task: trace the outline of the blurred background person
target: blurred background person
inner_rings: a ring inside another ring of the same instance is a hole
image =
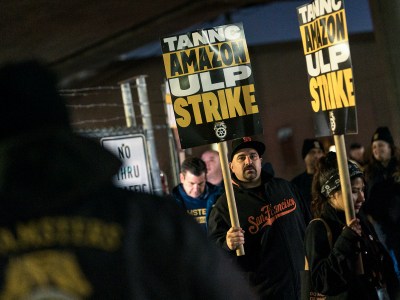
[[[201,158],[206,164],[207,168],[207,181],[216,186],[222,187],[222,189],[224,184],[223,181],[223,175],[220,161],[219,152],[211,149],[212,150],[206,150],[206,151],[202,153]]]
[[[364,146],[357,142],[353,142],[355,143],[350,144],[349,151],[349,159],[355,162],[362,168],[364,167],[365,161],[364,154],[365,156],[365,150]]]
[[[181,183],[173,188],[172,195],[178,204],[180,206],[189,214],[193,216],[197,222],[207,232],[207,221],[210,211],[217,199],[221,194],[221,189],[207,181],[207,168],[205,162],[201,159],[197,157],[189,157],[182,162],[180,176]]]
[[[305,139],[303,143],[302,150],[301,154],[305,164],[306,170],[302,173],[294,177],[291,181],[299,190],[305,201],[308,208],[311,208],[311,199],[312,201],[311,193],[313,176],[316,170],[317,164],[319,159],[323,156],[325,152],[322,144],[319,140],[315,139]]]
[[[367,189],[365,211],[370,217],[381,240],[386,246],[394,261],[397,273],[400,280],[400,272],[399,268],[400,256],[400,156],[391,133],[388,127],[384,126],[377,128],[372,137],[371,142],[371,156],[368,163],[365,167],[367,184]]]

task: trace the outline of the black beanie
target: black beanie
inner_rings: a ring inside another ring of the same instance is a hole
[[[304,159],[309,152],[311,150],[315,148],[316,149],[321,149],[324,153],[324,149],[322,143],[316,139],[305,139],[303,143],[302,152],[302,158]]]
[[[378,140],[382,140],[390,144],[390,145],[394,145],[394,141],[390,131],[388,127],[384,126],[382,127],[378,127],[373,135],[372,140],[371,138],[371,143]]]
[[[57,77],[46,66],[37,61],[32,60],[15,63],[11,63],[1,66],[0,71],[0,139],[24,132],[32,129],[45,128],[69,128],[69,122],[68,113],[64,102],[57,90]]]

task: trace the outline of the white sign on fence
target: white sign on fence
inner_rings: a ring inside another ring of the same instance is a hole
[[[152,188],[150,173],[150,168],[148,159],[148,155],[146,143],[144,135],[140,134],[133,135],[119,136],[102,138],[100,141],[103,147],[112,153],[121,160],[122,165],[118,172],[114,177],[114,184],[118,187],[134,191],[150,193]]]

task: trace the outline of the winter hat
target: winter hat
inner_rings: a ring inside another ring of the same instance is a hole
[[[340,180],[339,169],[338,168],[334,168],[333,172],[332,172],[330,177],[324,182],[321,187],[321,192],[325,197],[329,197],[329,196],[332,192],[337,190],[340,188],[341,184]],[[353,179],[357,177],[364,177],[363,171],[360,168],[357,164],[350,161],[348,161],[348,167],[350,179]],[[337,161],[337,158],[336,153],[332,152],[328,152],[325,159],[328,160],[333,161]]]
[[[382,140],[392,145],[394,144],[394,141],[390,131],[388,127],[384,126],[385,127],[378,127],[373,135],[372,140],[371,138],[371,143],[378,140]]]
[[[315,148],[316,149],[321,149],[323,152],[324,150],[322,143],[319,140],[315,139],[305,139],[303,143],[302,152],[302,158],[304,159],[309,152],[311,150]]]
[[[241,149],[247,148],[251,148],[256,150],[259,156],[263,155],[265,151],[265,144],[259,141],[255,140],[250,137],[244,137],[242,138],[236,139],[232,141],[232,144],[231,161],[236,153]]]
[[[12,136],[32,129],[45,128],[69,128],[69,122],[68,113],[63,100],[59,94],[57,88],[57,78],[46,66],[37,61],[32,60],[15,63],[9,63],[0,67],[0,139]]]
[[[363,148],[363,147],[360,143],[356,142],[352,143],[351,142],[349,149],[351,150]]]

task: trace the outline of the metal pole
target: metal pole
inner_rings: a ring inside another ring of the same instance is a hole
[[[154,193],[159,195],[163,195],[162,185],[160,175],[160,170],[156,152],[154,133],[151,117],[147,91],[147,87],[144,74],[140,76],[136,77],[136,83],[138,94],[142,118],[143,128],[145,132],[147,139],[147,144],[149,152],[150,160],[150,165],[152,177],[153,187]]]
[[[121,88],[122,95],[126,120],[127,127],[135,127],[137,126],[136,121],[131,91],[130,84],[129,82],[124,82],[120,84]]]
[[[165,82],[162,86],[162,93],[164,101],[164,106],[166,118],[167,130],[169,147],[170,161],[171,165],[172,181],[172,187],[173,187],[179,184],[179,176],[180,170],[179,166],[180,166],[175,139],[168,117],[168,104],[166,100],[166,94],[165,87],[166,89],[166,84]]]

